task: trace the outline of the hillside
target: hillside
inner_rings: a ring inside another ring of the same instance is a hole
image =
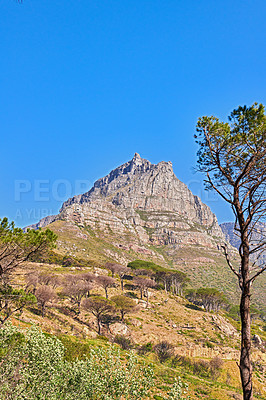
[[[126,343],[126,348],[131,347],[140,358],[152,363],[156,373],[156,388],[150,398],[161,399],[167,392],[175,377],[181,376],[183,381],[189,384],[189,391],[192,399],[198,398],[228,400],[233,398],[240,399],[240,381],[236,362],[239,357],[239,322],[232,319],[223,309],[218,313],[208,312],[190,303],[183,297],[174,295],[159,288],[149,289],[149,304],[147,308],[147,297],[141,300],[139,290],[133,286],[131,280],[126,280],[124,293],[134,299],[137,308],[125,316],[125,320],[122,324],[118,313],[114,314],[102,321],[101,336],[97,335],[97,325],[95,317],[82,306],[79,314],[76,305],[69,296],[64,295],[64,286],[72,282],[80,282],[88,273],[96,276],[108,276],[108,270],[94,266],[80,267],[64,267],[55,264],[27,263],[17,273],[14,280],[18,286],[24,287],[36,284],[36,288],[53,286],[56,296],[47,301],[44,317],[41,313],[40,303],[35,305],[12,317],[12,323],[25,328],[35,323],[46,332],[60,338],[66,347],[68,357],[72,359],[86,354],[92,346],[106,346],[109,342]],[[254,375],[256,399],[262,399],[265,394],[263,387],[265,388],[265,348],[254,340],[253,345]],[[174,347],[174,353],[163,362],[158,362],[154,347],[164,339]],[[251,332],[260,336],[261,340],[266,341],[266,336],[262,321],[254,319]],[[116,295],[121,295],[120,279],[115,275],[116,287],[108,288],[108,297],[112,299]],[[90,292],[90,298],[100,295],[104,296],[104,289],[99,286],[96,279]],[[31,278],[36,274],[40,277],[37,283]],[[217,365],[213,370],[211,364]],[[120,341],[121,336],[125,339]]]

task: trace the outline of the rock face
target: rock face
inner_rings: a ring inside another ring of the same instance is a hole
[[[143,159],[136,153],[131,161],[126,163],[112,171],[106,176],[96,181],[92,189],[85,194],[73,197],[64,203],[60,211],[61,213],[69,206],[76,204],[84,205],[93,201],[104,200],[113,205],[123,209],[136,209],[145,211],[174,212],[187,219],[204,226],[211,227],[215,233],[222,235],[215,216],[210,210],[198,197],[193,195],[186,185],[177,179],[173,171],[171,162],[161,162],[156,165],[151,163],[147,160]]]
[[[119,235],[130,235],[133,239],[130,244],[151,243],[155,245],[174,245],[181,246],[186,244],[216,247],[219,240],[224,240],[224,236],[218,224],[216,217],[206,205],[202,203],[200,199],[192,194],[185,184],[178,180],[173,171],[171,162],[161,162],[155,165],[142,158],[136,153],[132,160],[118,167],[103,178],[96,181],[92,189],[85,194],[73,197],[64,203],[61,208],[59,218],[74,222],[82,226],[88,226],[94,230],[109,232]]]
[[[36,230],[40,228],[42,228],[50,224],[55,221],[58,217],[57,215],[49,215],[49,216],[42,218],[38,223],[30,225],[24,228],[24,232],[25,231],[28,229],[32,229]]]

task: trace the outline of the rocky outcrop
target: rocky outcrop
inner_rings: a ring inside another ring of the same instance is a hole
[[[59,218],[71,221],[82,226],[88,226],[92,229],[121,236],[130,236],[130,243],[161,245],[170,245],[178,247],[186,245],[199,245],[217,248],[217,241],[224,241],[224,236],[218,224],[216,217],[211,211],[198,197],[193,195],[186,185],[179,180],[174,174],[171,162],[161,162],[157,164],[152,164],[147,160],[143,159],[136,153],[132,160],[118,167],[103,178],[96,181],[92,189],[83,195],[75,196],[64,203],[61,208]]]
[[[206,205],[202,203],[200,199],[192,194],[185,184],[178,180],[173,171],[172,163],[163,161],[157,164],[152,164],[147,160],[143,159],[136,153],[132,160],[120,166],[111,172],[106,176],[96,181],[92,189],[83,195],[75,196],[64,203],[60,211],[62,213],[65,209],[74,204],[84,205],[96,201],[106,201],[111,204],[122,209],[133,210],[168,212],[173,212],[184,218],[209,228],[211,234],[216,234],[222,236],[216,217]]]

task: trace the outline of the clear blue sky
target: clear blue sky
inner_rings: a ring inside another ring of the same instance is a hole
[[[250,105],[255,101],[266,103],[266,50],[266,4],[265,0],[45,0],[25,0],[20,5],[14,0],[0,0],[0,116],[1,124],[0,217],[7,216],[21,226],[34,222],[48,212],[56,213],[65,198],[88,189],[96,179],[105,175],[113,168],[132,158],[135,152],[154,163],[171,160],[177,176],[207,203],[216,214],[220,223],[232,219],[229,208],[211,194],[203,193],[201,174],[194,174],[192,169],[196,162],[196,148],[193,137],[196,121],[199,116],[212,114],[224,119],[238,105]],[[85,187],[81,187],[79,180],[85,181]]]

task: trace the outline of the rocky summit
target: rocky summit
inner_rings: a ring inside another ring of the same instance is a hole
[[[202,203],[199,197],[192,194],[188,187],[177,178],[173,172],[172,163],[163,161],[157,164],[152,164],[135,153],[133,159],[112,171],[106,176],[96,181],[93,187],[87,192],[81,195],[75,196],[64,202],[58,216],[48,216],[35,225],[30,226],[35,228],[42,227],[57,219],[61,219],[74,222],[80,226],[87,226],[102,231],[106,231],[121,235],[135,235],[135,242],[148,244],[183,246],[187,244],[201,245],[211,247],[217,247],[217,241],[224,240],[224,236],[218,224],[216,217],[206,205]]]
[[[178,180],[173,171],[172,163],[163,161],[157,164],[153,164],[142,158],[136,153],[132,160],[118,167],[103,178],[96,181],[92,189],[85,194],[73,197],[64,203],[60,211],[60,218],[77,223],[82,226],[88,226],[94,229],[124,236],[131,235],[135,243],[161,245],[173,245],[177,247],[187,244],[201,245],[211,247],[217,247],[217,238],[224,239],[223,234],[218,224],[216,217],[206,205],[202,203],[200,199],[192,194],[185,184]]]

